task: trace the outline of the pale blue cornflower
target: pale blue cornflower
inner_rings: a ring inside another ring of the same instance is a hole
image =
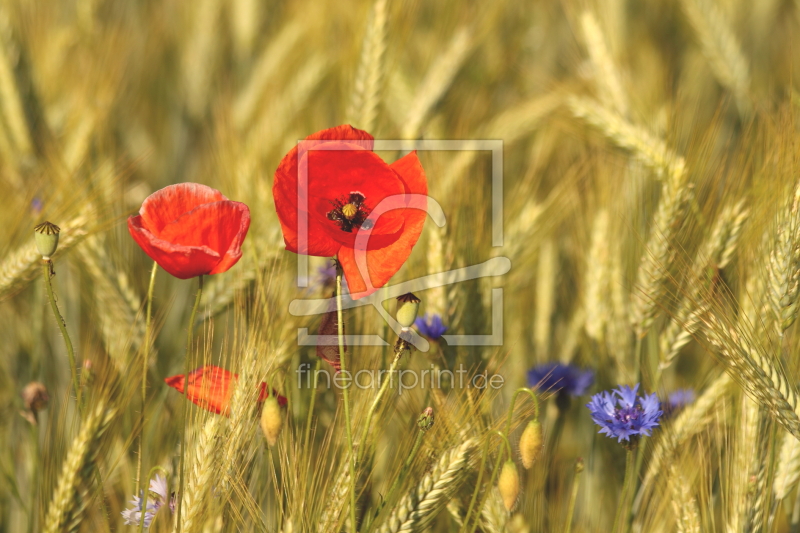
[[[157,473],[155,479],[150,480],[148,500],[146,509],[144,513],[144,527],[149,528],[157,513],[164,504],[168,502],[168,506],[171,512],[174,512],[176,502],[174,497],[170,498],[168,492],[167,479]],[[130,502],[134,508],[124,510],[121,513],[125,521],[125,525],[133,525],[138,526],[142,517],[142,506],[143,500],[141,490],[140,495],[134,497]]]
[[[642,435],[649,436],[652,430],[659,425],[659,420],[662,414],[659,401],[655,393],[641,397],[637,396],[639,383],[632,388],[623,384],[613,391],[604,391],[593,396],[587,406],[595,423],[601,427],[599,432],[611,438],[617,438],[619,442],[625,441],[630,444],[632,438],[637,439]]]
[[[433,341],[438,341],[448,329],[443,323],[440,314],[434,314],[430,315],[426,312],[423,317],[416,317],[414,324],[421,335],[422,335]]]

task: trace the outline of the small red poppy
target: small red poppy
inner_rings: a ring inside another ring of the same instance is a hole
[[[218,191],[204,185],[193,183],[182,183],[166,187],[148,196],[143,203],[138,215],[129,217],[128,226],[130,234],[140,247],[167,272],[180,279],[187,279],[201,275],[222,273],[232,267],[241,258],[241,247],[250,225],[250,215],[248,207],[243,203],[230,201]]]
[[[189,375],[189,382],[188,399],[200,407],[214,413],[229,416],[229,403],[232,392],[231,381],[238,380],[238,375],[216,366],[206,365],[193,371]],[[169,377],[164,380],[168,385],[183,394],[185,381],[184,374]],[[268,396],[266,383],[261,383],[258,402],[263,402]],[[279,405],[283,406],[287,404],[287,399],[279,394],[273,389],[272,394],[276,395]]]
[[[373,152],[373,136],[346,124],[315,133],[293,148],[282,160],[275,174],[273,195],[287,250],[300,254],[328,257],[336,256],[342,266],[352,298],[357,299],[368,295],[384,285],[400,268],[408,258],[421,233],[426,217],[427,179],[415,151],[389,165]],[[300,236],[300,220],[307,220],[307,239]],[[381,203],[381,208],[370,216]]]

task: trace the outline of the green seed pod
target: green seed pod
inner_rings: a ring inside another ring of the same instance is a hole
[[[262,410],[262,414],[260,422],[261,428],[269,445],[273,446],[276,444],[282,428],[283,420],[281,410],[275,395],[274,394],[265,399]]]
[[[45,260],[49,260],[56,250],[58,245],[60,229],[58,226],[47,221],[46,221],[34,227],[34,235],[35,243],[39,252]]]
[[[513,461],[509,460],[503,466],[498,482],[498,488],[506,510],[510,512],[514,509],[520,490],[520,482],[518,472],[516,466]]]
[[[542,436],[541,427],[537,419],[530,421],[521,436],[519,443],[519,447],[522,463],[525,469],[530,469],[535,461],[540,455],[542,451]]]
[[[423,412],[418,419],[418,427],[423,431],[427,431],[433,427],[434,421],[434,412],[432,407],[427,407]]]
[[[414,322],[417,316],[420,302],[420,299],[411,293],[408,293],[397,298],[397,302],[396,319],[402,327],[410,327]]]

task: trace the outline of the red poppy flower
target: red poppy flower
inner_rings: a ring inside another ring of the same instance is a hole
[[[238,380],[238,375],[222,368],[211,365],[207,365],[192,371],[189,375],[189,382],[188,399],[200,407],[214,413],[229,416],[229,403],[232,392],[231,381]],[[184,374],[169,377],[164,380],[168,385],[183,394],[185,383]],[[263,402],[268,396],[266,383],[261,383],[258,402]],[[281,406],[286,405],[287,399],[279,394],[273,389],[272,394],[277,396],[278,402]]]
[[[143,203],[138,215],[129,217],[128,226],[130,234],[140,247],[167,272],[180,279],[187,279],[201,275],[223,273],[236,264],[241,256],[241,247],[250,225],[250,215],[248,207],[244,203],[230,201],[218,191],[204,185],[193,183],[182,183],[166,187],[148,196]]]
[[[337,256],[342,266],[351,295],[355,299],[367,296],[385,284],[399,269],[409,256],[421,233],[426,217],[427,180],[416,153],[412,152],[391,164],[385,162],[373,152],[373,136],[346,124],[315,133],[293,148],[282,160],[274,176],[273,195],[287,250],[300,254],[329,257]],[[301,235],[303,220],[307,221],[307,235]]]

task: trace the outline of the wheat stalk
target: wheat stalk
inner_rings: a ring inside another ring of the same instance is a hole
[[[384,57],[386,49],[386,42],[388,6],[388,0],[376,0],[372,8],[368,25],[364,38],[361,56],[357,71],[354,88],[349,109],[347,115],[355,126],[368,131],[373,131],[384,73]]]
[[[774,494],[777,500],[783,500],[795,486],[800,478],[800,440],[789,434],[784,434],[782,438],[782,443],[773,485]]]
[[[73,441],[66,458],[46,516],[44,533],[57,533],[78,531],[86,508],[90,502],[89,489],[96,465],[95,461],[99,448],[99,441],[114,417],[115,411],[107,408],[106,401],[100,401],[90,415],[86,418],[78,435]]]
[[[740,110],[745,114],[749,113],[750,107],[747,97],[750,84],[748,63],[742,53],[741,47],[721,10],[715,5],[713,0],[682,0],[681,4],[686,15],[700,42],[703,53],[709,62],[711,68],[721,85],[731,91],[735,97]]]
[[[388,518],[378,531],[382,533],[396,533],[406,531],[421,531],[446,505],[452,496],[458,489],[463,481],[466,474],[465,470],[470,460],[470,456],[477,446],[477,441],[472,438],[463,443],[445,451],[431,471],[427,473],[415,488],[410,492],[397,504]]]
[[[586,260],[586,271],[584,291],[584,306],[586,310],[585,330],[588,336],[598,342],[603,342],[604,330],[608,319],[609,305],[608,301],[609,295],[609,222],[608,213],[604,208],[596,213],[593,223],[589,253]]]
[[[434,61],[420,85],[415,95],[405,119],[402,134],[403,138],[412,139],[417,137],[421,126],[431,109],[440,99],[448,89],[471,49],[472,49],[473,43],[469,28],[460,28],[455,33],[445,51]]]
[[[609,51],[601,29],[594,15],[588,10],[583,12],[580,20],[587,50],[591,59],[600,98],[608,107],[623,116],[628,116],[628,107],[627,100],[618,71]]]
[[[221,8],[220,0],[200,0],[192,11],[193,18],[191,30],[188,34],[188,41],[182,49],[184,53],[183,60],[183,79],[186,108],[192,118],[199,120],[206,111],[209,100],[209,88],[213,86],[212,81],[212,76],[219,46],[218,22],[220,18]]]

